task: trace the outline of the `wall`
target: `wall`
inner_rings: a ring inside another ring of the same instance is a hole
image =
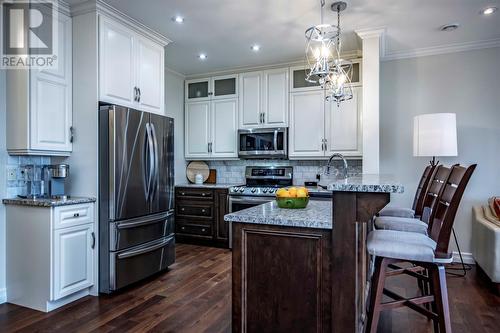
[[[233,160],[229,161],[208,161],[209,168],[217,170],[217,182],[220,183],[241,184],[245,184],[245,166],[282,166],[287,165],[293,166],[294,178],[294,185],[303,186],[305,181],[316,181],[316,176],[319,170],[327,165],[327,161],[312,160],[310,161],[276,160]],[[354,174],[358,174],[362,172],[362,160],[348,160],[349,167],[348,172],[350,175]],[[341,161],[335,159],[331,165],[337,170],[343,165]]]
[[[5,70],[0,70],[0,199],[7,196],[6,172],[6,168],[8,156],[6,150],[6,86],[5,84],[6,74]],[[5,206],[0,203],[0,303],[5,302],[6,298],[5,281],[6,254],[5,232],[6,234],[5,223]]]
[[[410,206],[419,177],[429,159],[412,157],[413,117],[418,114],[444,112],[453,112],[457,114],[458,145],[458,157],[448,158],[440,158],[441,163],[447,164],[460,163],[464,164],[477,163],[478,166],[467,188],[456,219],[455,228],[463,252],[471,253],[471,209],[473,205],[485,203],[488,197],[500,194],[500,80],[500,48],[494,48],[457,53],[383,62],[381,66],[381,111],[380,122],[381,172],[395,174],[407,188],[403,195],[393,195],[394,204]]]
[[[166,115],[174,118],[174,160],[175,182],[176,184],[185,182],[185,171],[186,163],[184,157],[184,76],[167,69],[165,71],[165,101],[166,105],[165,110]]]

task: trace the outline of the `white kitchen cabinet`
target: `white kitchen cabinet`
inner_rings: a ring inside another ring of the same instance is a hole
[[[239,127],[244,128],[271,127],[286,127],[288,123],[288,101],[289,95],[288,84],[288,68],[282,68],[263,71],[251,72],[240,74],[240,82],[239,93],[240,99],[239,116],[240,120]]]
[[[289,159],[304,159],[327,158],[334,153],[340,153],[347,157],[362,157],[361,96],[361,87],[353,87],[353,99],[338,104],[334,102],[326,101],[324,90],[302,90],[298,92],[291,93],[290,112],[289,147]]]
[[[276,69],[264,71],[263,76],[263,107],[262,111],[264,114],[264,124],[272,127],[287,126],[288,122],[289,104],[288,75],[288,68],[283,69]]]
[[[194,159],[201,158],[208,158],[210,154],[209,152],[210,132],[210,101],[202,101],[200,102],[190,102],[185,104],[185,157]]]
[[[325,113],[324,92],[321,90],[305,91],[291,94],[289,140],[289,159],[300,158],[315,158],[324,157],[324,129],[325,125],[324,118]]]
[[[238,126],[237,122],[238,112],[237,99],[233,99],[217,100],[212,102],[211,109],[211,140],[210,153],[212,158],[233,158],[238,156],[237,137],[237,132]]]
[[[141,110],[147,111],[160,114],[163,114],[164,102],[164,48],[160,45],[144,38],[137,38],[137,54],[137,86],[139,90],[139,98],[138,102]]]
[[[6,243],[7,265],[6,274],[7,302],[41,311],[48,312],[82,297],[89,295],[95,287],[96,276],[97,252],[95,234],[95,206],[93,202],[51,207],[25,206],[13,204],[6,205]]]
[[[185,158],[190,160],[203,159],[236,158],[238,156],[237,141],[237,134],[238,102],[237,98],[230,98],[210,101],[192,102],[186,103],[185,110]]]
[[[57,19],[58,29],[58,35],[57,48],[54,52],[57,57],[56,62],[57,66],[52,69],[19,69],[7,71],[7,149],[9,154],[36,155],[45,155],[68,156],[72,150],[72,23],[71,18],[63,13],[58,13]]]
[[[239,116],[240,122],[240,128],[249,128],[258,127],[263,122],[262,113],[262,72],[252,72],[240,74],[240,94]]]
[[[219,99],[238,98],[238,75],[234,74],[235,75],[227,75],[214,77],[186,80],[185,85],[185,98],[187,102],[195,101],[214,100]]]
[[[95,240],[93,223],[73,227],[56,230],[54,232],[54,276],[53,299],[56,300],[74,293],[93,285],[93,269]]]
[[[116,104],[154,113],[163,114],[164,106],[164,51],[163,46],[136,33],[133,29],[105,16],[99,16],[99,100],[105,102]]]
[[[334,101],[326,103],[326,126],[325,131],[326,145],[326,149],[329,155],[333,153],[340,153],[346,156],[362,156],[361,117],[362,106],[361,101],[361,88],[356,86],[353,90],[353,98],[338,105]]]

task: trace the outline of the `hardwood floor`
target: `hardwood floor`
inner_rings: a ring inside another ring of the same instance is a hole
[[[231,252],[227,250],[190,245],[181,244],[177,245],[177,260],[169,271],[111,296],[87,297],[48,314],[9,304],[0,304],[0,332],[230,332],[231,304]],[[449,277],[448,283],[453,330],[457,333],[466,332],[497,332],[500,325],[500,297],[494,295],[483,281],[477,278],[474,269],[465,278]],[[382,313],[378,332],[432,332],[432,325],[424,317],[405,309]],[[414,283],[411,279],[398,277],[388,282],[391,289],[403,293],[413,290]]]

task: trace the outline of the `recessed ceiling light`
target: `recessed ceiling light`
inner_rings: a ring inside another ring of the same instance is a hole
[[[198,57],[200,60],[204,60],[207,59],[207,55],[203,53],[200,53],[198,56]]]
[[[177,15],[177,16],[172,17],[172,21],[176,22],[177,23],[182,23],[184,22],[184,18],[181,16]]]
[[[453,24],[449,24],[443,25],[440,29],[441,31],[450,32],[456,30],[460,25],[457,23],[451,23]]]
[[[493,6],[492,7],[488,7],[484,9],[481,11],[483,15],[488,15],[492,14],[496,12],[498,8]]]
[[[256,44],[254,45],[252,45],[251,48],[252,51],[256,52],[260,50],[260,46]]]

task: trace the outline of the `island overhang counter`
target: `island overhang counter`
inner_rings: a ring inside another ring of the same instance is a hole
[[[232,224],[233,251],[232,270],[232,332],[360,332],[363,328],[367,274],[366,236],[368,223],[379,211],[389,203],[391,193],[402,193],[405,189],[393,177],[381,175],[360,175],[352,178],[323,180],[328,190],[332,191],[332,201],[311,201],[306,209],[300,210],[281,209],[273,202],[226,215],[225,220]]]

